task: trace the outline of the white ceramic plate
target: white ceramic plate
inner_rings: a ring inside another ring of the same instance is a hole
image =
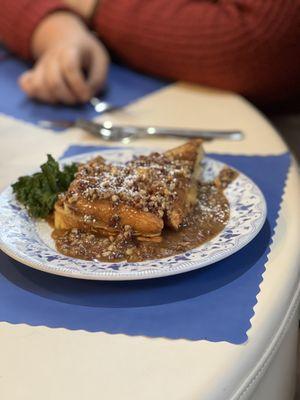
[[[266,204],[262,193],[252,180],[241,173],[229,186],[225,192],[230,204],[230,219],[222,232],[210,241],[196,248],[181,254],[166,258],[133,263],[123,262],[110,263],[80,260],[62,255],[56,251],[51,235],[51,229],[47,223],[32,219],[24,208],[16,201],[11,188],[7,188],[0,196],[0,248],[11,257],[33,268],[54,274],[75,278],[97,280],[131,280],[161,277],[186,272],[212,264],[233,254],[250,242],[258,233],[264,224],[266,217]],[[108,160],[114,162],[123,162],[131,159],[134,154],[146,154],[150,150],[129,148],[120,150],[105,150],[97,153],[102,155]],[[225,165],[208,157],[203,162],[205,180],[212,180]],[[84,162],[96,155],[96,153],[89,153],[62,160],[62,164],[70,163],[76,161]]]

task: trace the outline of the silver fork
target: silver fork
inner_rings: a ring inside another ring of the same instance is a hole
[[[74,121],[59,120],[51,121],[40,121],[39,124],[46,128],[61,128],[78,127],[106,141],[121,141],[126,142],[139,137],[163,137],[161,136],[188,138],[201,138],[206,140],[219,139],[236,140],[241,140],[244,138],[244,134],[239,130],[204,130],[180,128],[174,128],[151,126],[144,127],[129,125],[114,125],[111,121],[107,120],[103,122],[96,122],[83,119],[78,119]]]

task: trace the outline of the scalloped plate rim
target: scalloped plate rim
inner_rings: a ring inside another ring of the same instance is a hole
[[[2,237],[3,236],[1,226],[0,229],[0,249],[9,256],[17,261],[37,270],[61,276],[79,279],[94,280],[108,280],[110,281],[150,279],[174,275],[205,267],[230,256],[240,250],[252,241],[260,231],[265,222],[267,213],[267,208],[265,199],[261,191],[258,187],[251,179],[241,172],[237,170],[239,173],[239,177],[245,178],[248,182],[252,184],[257,193],[260,198],[260,206],[261,216],[255,226],[254,230],[248,235],[243,237],[234,247],[220,252],[205,261],[199,262],[191,260],[176,263],[174,267],[170,267],[166,270],[158,267],[150,267],[146,270],[136,271],[118,271],[114,270],[110,271],[106,271],[102,270],[94,272],[81,270],[80,272],[65,268],[56,269],[27,255],[13,249],[11,245],[7,244]],[[103,149],[103,150],[85,153],[61,159],[60,163],[64,164],[81,159],[87,159],[99,154],[111,152],[117,153],[130,151],[134,153],[142,153],[149,152],[149,149],[134,148],[112,149]],[[184,257],[190,251],[170,257],[154,260],[147,260],[142,263],[147,264],[153,262],[168,263],[167,259],[173,259],[177,257]],[[224,230],[210,241],[209,241],[191,251],[199,251],[219,237],[226,229],[226,226]],[[206,161],[219,164],[224,166],[227,165],[210,157],[205,157]],[[1,199],[5,193],[12,190],[10,186],[2,191],[0,195],[0,212],[1,210]],[[70,257],[63,256],[73,262],[77,260]],[[84,264],[92,262],[90,261],[80,260]],[[125,263],[129,265],[135,265],[138,263]],[[110,263],[110,265],[122,264],[122,263]],[[62,256],[59,252],[55,253],[60,257]],[[32,223],[35,224],[35,220],[31,219]],[[230,186],[225,190],[230,191]],[[43,246],[48,246],[43,242]],[[104,264],[99,261],[99,265]]]

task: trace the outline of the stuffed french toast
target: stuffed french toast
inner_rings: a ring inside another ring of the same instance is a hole
[[[196,140],[161,154],[153,153],[147,156],[141,156],[123,165],[114,165],[106,163],[102,157],[98,157],[81,166],[67,192],[61,196],[55,205],[54,219],[55,229],[70,229],[75,228],[110,235],[115,235],[121,232],[128,225],[139,240],[158,240],[165,226],[178,230],[184,218],[195,204],[197,200],[197,178],[200,172],[200,163],[203,156],[202,140]]]
[[[161,153],[157,152],[136,157],[125,163],[110,163],[100,156],[95,157],[83,164],[68,164],[61,167],[50,154],[46,163],[41,166],[41,171],[29,176],[20,177],[13,187],[17,199],[27,208],[30,215],[35,218],[45,218],[55,226],[52,235],[58,251],[68,256],[84,259],[112,262],[121,261],[133,262],[168,257],[190,250],[211,239],[223,230],[229,218],[230,208],[224,190],[238,174],[230,168],[224,168],[212,182],[204,182],[202,178],[202,169],[204,154],[201,140],[191,140],[183,145]]]
[[[136,157],[124,164],[109,164],[101,157],[97,157],[80,166],[76,175],[66,192],[60,195],[55,205],[54,221],[55,228],[53,236],[58,250],[64,254],[74,257],[104,261],[119,261],[126,260],[132,262],[171,256],[191,249],[210,239],[223,229],[229,217],[229,205],[223,191],[231,178],[225,170],[215,182],[205,183],[201,182],[201,164],[204,154],[201,140],[191,140],[185,144],[165,152]]]

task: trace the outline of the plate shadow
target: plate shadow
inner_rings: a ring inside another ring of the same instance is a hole
[[[76,305],[100,308],[132,308],[158,305],[178,302],[198,297],[212,291],[229,284],[251,269],[259,259],[265,255],[270,244],[271,234],[269,222],[266,221],[261,231],[252,242],[238,252],[223,260],[204,268],[190,272],[168,277],[147,280],[122,282],[104,281],[91,281],[74,279],[53,275],[30,268],[12,259],[3,253],[0,253],[0,274],[12,284],[36,295],[59,302]]]

